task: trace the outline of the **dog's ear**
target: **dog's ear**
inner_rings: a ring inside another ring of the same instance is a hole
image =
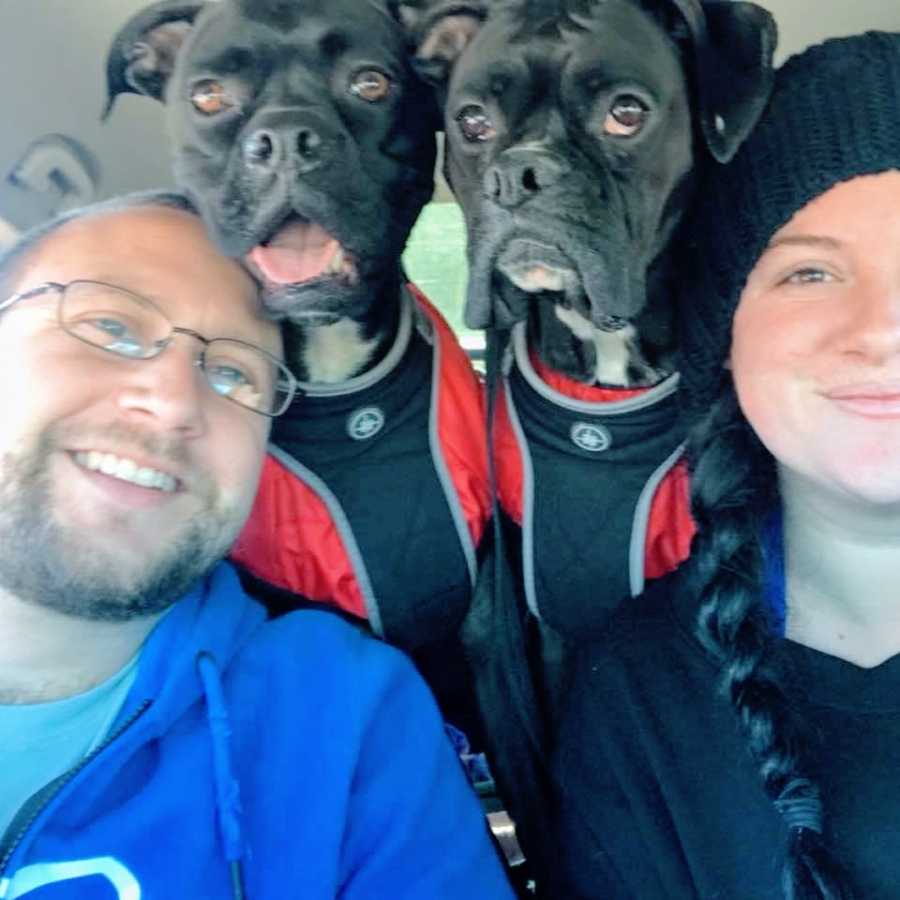
[[[729,162],[760,117],[769,99],[774,79],[773,57],[777,42],[777,29],[773,16],[755,3],[717,0],[699,3],[695,0],[673,0],[686,21],[691,34],[695,52],[695,69],[701,130],[711,154],[719,163]]]
[[[162,101],[166,86],[173,71],[177,55],[192,29],[195,18],[210,3],[205,0],[186,2],[182,0],[164,0],[146,8],[129,19],[114,37],[107,58],[107,103],[102,118],[108,117],[118,96],[125,93],[141,94]]]
[[[412,49],[412,65],[421,78],[431,84],[438,87],[446,84],[456,61],[478,32],[487,16],[487,0],[465,0],[458,2],[443,0],[391,0],[391,10],[405,30]]]

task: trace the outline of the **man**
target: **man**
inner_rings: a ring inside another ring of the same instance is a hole
[[[217,255],[188,204],[176,195],[145,195],[82,210],[27,237],[0,261],[0,833],[0,898],[304,898],[511,898],[474,798],[467,789],[426,689],[402,657],[328,613],[302,610],[269,623],[222,559],[249,512],[264,457],[270,421],[289,404],[296,384],[282,363],[279,331],[260,312],[254,283],[238,264]]]

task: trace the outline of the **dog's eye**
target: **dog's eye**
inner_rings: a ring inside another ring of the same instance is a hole
[[[210,116],[219,114],[237,105],[235,99],[222,83],[211,79],[199,81],[192,89],[190,99],[195,109],[204,114]]]
[[[639,99],[632,95],[620,95],[614,101],[604,121],[604,132],[609,135],[620,137],[632,137],[641,131],[645,124],[649,113],[648,107]]]
[[[484,142],[492,140],[496,135],[496,129],[492,121],[483,108],[476,105],[470,105],[465,107],[457,114],[456,118],[460,131],[465,139],[470,142]]]
[[[370,103],[380,102],[386,98],[390,92],[391,82],[387,76],[378,70],[370,69],[359,72],[353,76],[349,86],[350,93]]]

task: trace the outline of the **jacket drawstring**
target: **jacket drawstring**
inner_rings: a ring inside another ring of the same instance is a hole
[[[219,670],[215,660],[209,652],[200,652],[195,659],[206,699],[207,715],[211,738],[219,830],[231,876],[233,900],[246,900],[242,866],[243,848],[242,813],[239,784],[233,772],[231,753],[231,729]]]

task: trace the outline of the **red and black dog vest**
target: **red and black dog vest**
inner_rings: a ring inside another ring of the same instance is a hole
[[[396,341],[386,357],[373,370],[340,385],[306,385],[287,413],[276,420],[257,499],[248,522],[231,555],[259,578],[308,598],[336,606],[368,622],[374,632],[409,651],[454,633],[468,609],[476,572],[476,551],[490,511],[482,385],[445,320],[411,284],[403,304]]]
[[[674,569],[688,556],[694,525],[690,515],[687,468],[683,460],[683,430],[679,422],[676,393],[678,378],[676,374],[651,389],[605,389],[584,385],[542,368],[528,353],[524,323],[515,327],[505,354],[497,401],[493,440],[500,506],[521,528],[520,574],[527,604],[533,614],[564,635],[579,638],[597,630],[620,601],[642,592],[645,579],[658,577]]]

